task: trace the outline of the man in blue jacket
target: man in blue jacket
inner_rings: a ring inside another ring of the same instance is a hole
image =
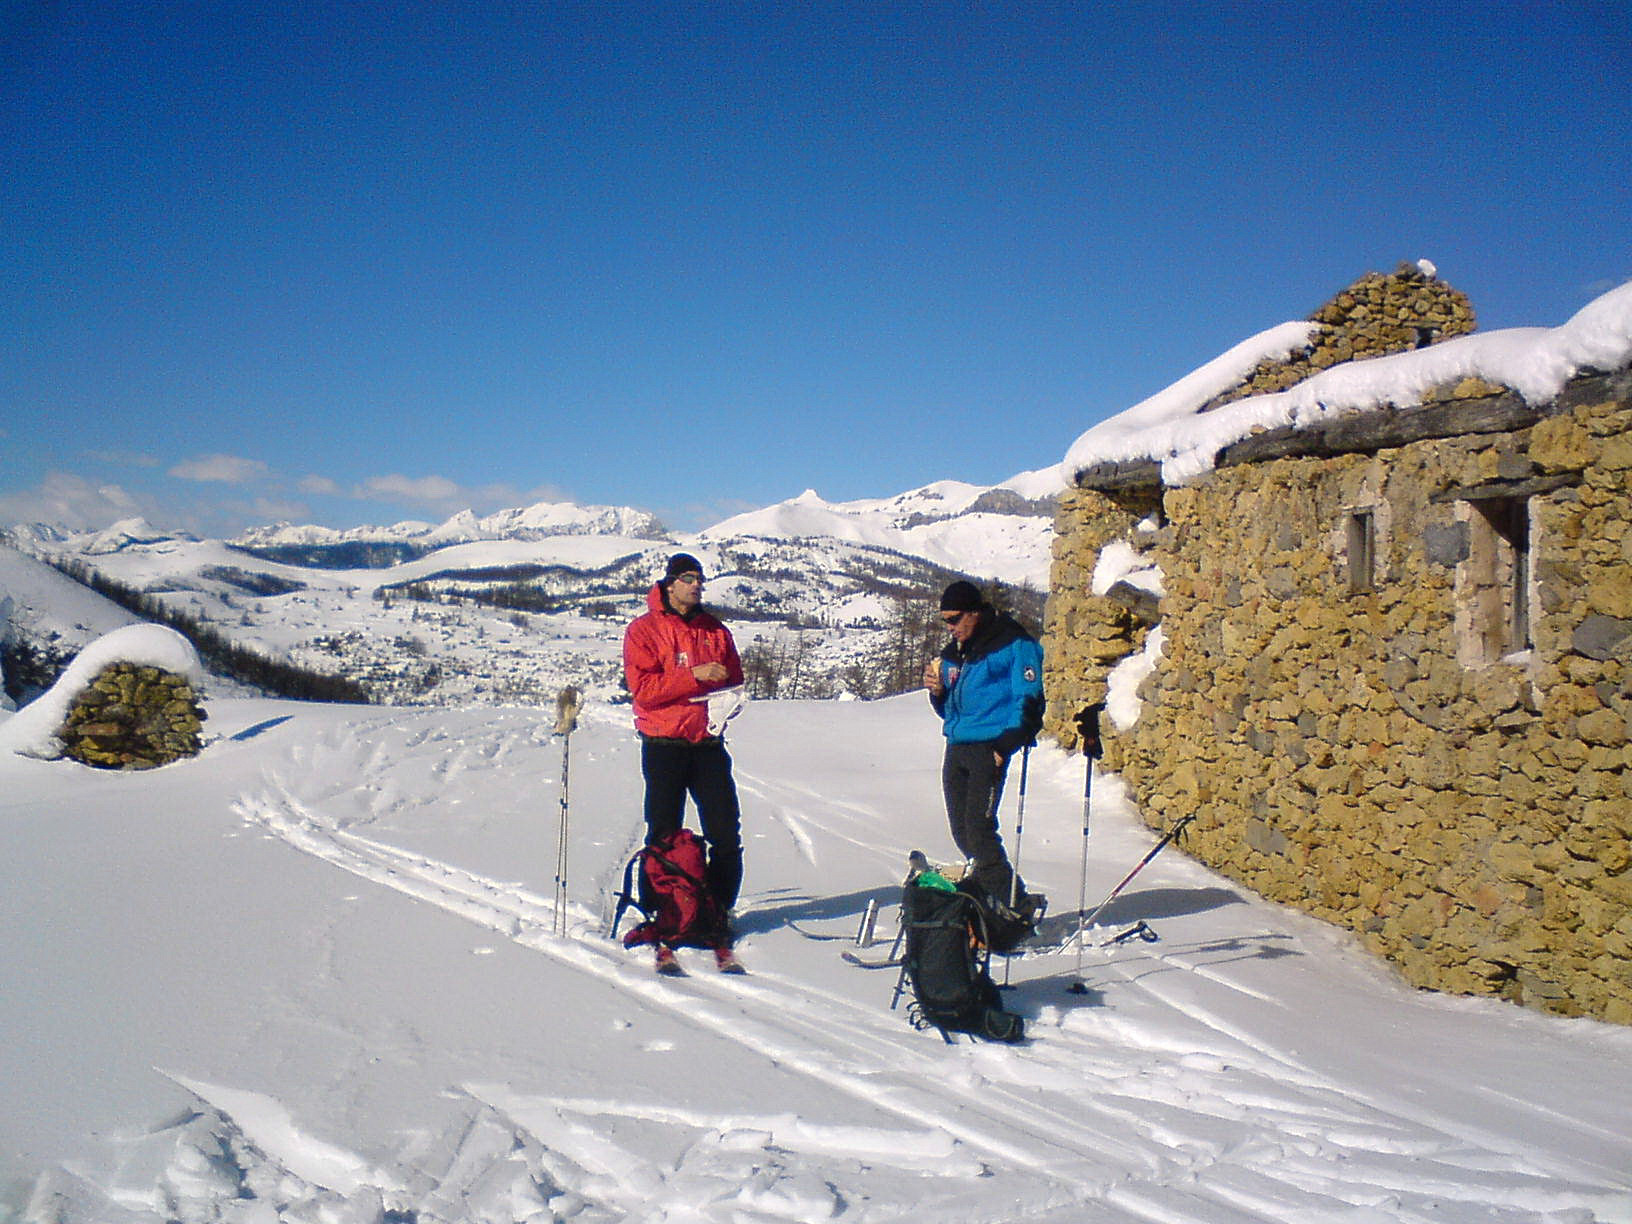
[[[924,681],[933,708],[942,719],[946,745],[941,778],[952,839],[971,864],[973,877],[991,897],[1005,905],[1017,897],[1021,916],[1035,908],[1008,860],[999,831],[997,813],[1009,759],[1016,750],[1034,743],[1043,716],[1042,653],[1039,643],[1009,615],[998,613],[971,582],[958,580],[947,587],[940,601],[941,615],[952,637],[939,658],[926,667]]]

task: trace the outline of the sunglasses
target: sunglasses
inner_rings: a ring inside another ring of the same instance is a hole
[[[672,581],[690,584],[701,584],[704,580],[702,575],[694,573],[685,573],[676,576]]]
[[[940,617],[948,628],[956,628],[970,612],[962,611],[947,615]]]

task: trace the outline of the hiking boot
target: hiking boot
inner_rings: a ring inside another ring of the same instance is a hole
[[[658,975],[679,976],[684,973],[673,949],[660,943],[656,950],[655,968]]]
[[[717,968],[721,973],[739,975],[747,973],[746,969],[736,957],[732,948],[728,947],[720,947],[715,949],[715,955]]]

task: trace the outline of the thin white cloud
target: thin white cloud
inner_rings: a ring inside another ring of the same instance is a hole
[[[203,482],[241,484],[266,477],[271,471],[262,461],[221,454],[211,454],[186,460],[169,469],[169,475],[182,479]]]
[[[461,500],[461,486],[447,478],[435,475],[412,477],[399,474],[387,474],[369,478],[356,487],[352,496],[366,500],[401,501],[434,505],[446,505]]]
[[[471,487],[436,474],[412,477],[397,472],[371,477],[353,486],[348,494],[355,499],[391,503],[442,514],[468,509],[480,515],[547,502],[579,503],[577,499],[556,486],[542,485],[525,491],[503,481]],[[320,491],[303,482],[301,490],[310,493]],[[313,486],[326,480],[321,477],[311,477],[307,479]]]
[[[116,450],[89,451],[87,457],[95,461],[119,467],[149,469],[159,467],[162,462],[158,457],[139,452]]]
[[[341,485],[333,479],[315,474],[304,476],[297,484],[298,490],[303,493],[315,496],[342,496],[344,491]]]
[[[53,472],[47,474],[37,488],[0,495],[0,523],[47,523],[73,530],[99,529],[119,519],[151,514],[152,509],[118,485],[94,482],[70,473]]]

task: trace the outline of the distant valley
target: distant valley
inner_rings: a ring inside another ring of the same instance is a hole
[[[622,627],[645,608],[647,591],[673,551],[698,554],[708,571],[707,603],[732,624],[755,697],[872,697],[910,687],[924,657],[939,645],[933,597],[954,576],[981,580],[1025,619],[1040,620],[1051,537],[1055,472],[1030,473],[990,489],[948,481],[876,502],[826,503],[813,492],[690,535],[671,534],[651,515],[633,509],[544,503],[478,518],[466,512],[440,524],[409,523],[344,530],[281,523],[216,541],[166,533],[134,519],[97,532],[69,533],[48,525],[20,525],[9,531],[0,574],[7,641],[46,661],[68,658],[116,612],[86,607],[104,598],[79,585],[72,596],[38,572],[46,566],[88,580],[138,614],[206,628],[242,650],[322,676],[344,677],[371,701],[402,704],[537,704],[573,683],[602,701],[623,701],[620,658]]]

